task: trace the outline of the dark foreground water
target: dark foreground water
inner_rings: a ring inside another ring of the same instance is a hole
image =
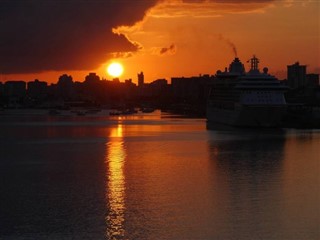
[[[143,116],[130,116],[125,118],[96,116],[62,116],[58,117],[40,116],[0,116],[0,239],[180,239],[295,239],[299,240],[320,239],[320,164],[320,131],[315,130],[257,131],[238,131],[206,130],[205,119],[168,118],[157,113]]]

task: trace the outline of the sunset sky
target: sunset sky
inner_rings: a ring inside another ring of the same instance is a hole
[[[169,80],[173,77],[183,76],[187,77],[202,74],[214,74],[219,69],[223,69],[232,61],[236,53],[248,69],[247,60],[255,53],[260,60],[261,68],[267,66],[271,74],[275,75],[281,79],[286,77],[286,66],[297,61],[308,66],[308,73],[320,73],[320,0],[165,0],[95,0],[91,1],[75,0],[62,1],[54,0],[27,0],[23,1],[0,0],[0,81],[17,80],[24,80],[28,81],[36,79],[55,83],[60,75],[66,73],[73,76],[75,81],[83,81],[88,72],[96,72],[100,77],[110,79],[105,70],[110,62],[118,60],[125,68],[120,80],[131,78],[137,84],[137,73],[143,71],[147,82],[162,78]]]

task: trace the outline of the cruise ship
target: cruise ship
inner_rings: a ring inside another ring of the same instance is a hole
[[[269,128],[281,126],[283,117],[286,112],[286,103],[284,93],[287,88],[276,78],[268,73],[268,69],[265,67],[261,73],[259,69],[259,59],[254,56],[249,61],[252,68],[246,73],[244,66],[237,56],[225,71],[217,71],[216,75],[211,87],[207,104],[207,126],[209,127],[215,123],[239,127]]]

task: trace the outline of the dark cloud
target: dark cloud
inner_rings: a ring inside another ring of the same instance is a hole
[[[96,68],[107,59],[110,53],[135,51],[138,47],[131,43],[122,35],[112,33],[112,28],[123,25],[131,25],[143,18],[147,10],[156,4],[157,0],[139,0],[137,1],[127,0],[34,0],[0,0],[0,73],[18,73],[37,72],[49,70],[80,70]]]
[[[256,12],[263,12],[264,9],[271,7],[275,0],[166,0],[168,1],[163,1],[154,8],[150,11],[150,16],[158,18],[189,17],[198,17],[205,18],[220,17],[224,14],[228,14],[233,13],[242,14]],[[279,0],[284,1],[286,0]]]
[[[201,3],[205,2],[220,3],[233,3],[240,4],[245,3],[243,4],[250,3],[266,3],[276,1],[274,0],[183,0],[183,2],[188,3]]]
[[[171,55],[175,53],[176,53],[176,46],[175,44],[171,44],[169,47],[165,47],[160,49],[159,54],[162,55]]]
[[[183,0],[183,2],[188,3],[201,3],[205,1],[203,0]]]

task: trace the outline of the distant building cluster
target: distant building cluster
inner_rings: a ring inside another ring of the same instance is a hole
[[[319,86],[319,74],[307,74],[307,66],[305,65],[300,65],[298,61],[296,63],[287,66],[287,76],[288,86],[292,89],[303,87],[315,87]]]
[[[102,79],[95,73],[89,73],[85,78],[83,82],[74,81],[72,77],[66,74],[60,76],[56,84],[48,84],[47,82],[36,80],[29,82],[15,80],[0,83],[0,108],[65,108],[77,106],[99,106],[111,108],[125,106],[142,106],[147,105],[164,109],[169,108],[179,111],[196,111],[196,114],[205,112],[206,100],[209,93],[209,86],[215,79],[215,75],[201,75],[194,77],[172,77],[170,85],[166,79],[159,79],[149,83],[145,83],[144,73],[140,72],[137,76],[138,80],[138,85],[134,84],[130,78],[121,83],[119,79],[108,80]],[[320,97],[319,74],[307,74],[307,65],[301,65],[297,62],[292,65],[287,65],[287,80],[283,81],[290,89],[287,94],[288,101],[320,105]]]
[[[320,97],[319,74],[307,73],[307,65],[302,65],[298,62],[295,63],[287,66],[287,78],[286,82],[290,90],[286,94],[286,99],[288,103],[296,103],[308,105],[315,105],[320,106]]]

